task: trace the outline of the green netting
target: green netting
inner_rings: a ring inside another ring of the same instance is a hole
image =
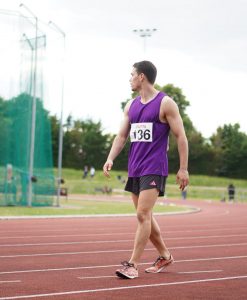
[[[0,57],[4,58],[3,65],[7,67],[9,62],[10,69],[6,68],[6,77],[4,84],[0,85],[0,199],[0,205],[26,205],[30,204],[34,206],[49,205],[53,205],[54,196],[56,195],[55,180],[53,172],[52,150],[51,137],[51,131],[48,111],[44,108],[44,90],[45,86],[44,81],[44,70],[46,55],[46,35],[42,32],[36,30],[34,22],[22,16],[20,17],[7,16],[0,14],[1,21],[8,29],[8,36],[1,34],[1,45],[6,45],[0,48]],[[31,159],[32,147],[33,140],[33,159]],[[34,128],[34,137],[32,140],[32,128]],[[33,163],[33,168],[29,167]]]

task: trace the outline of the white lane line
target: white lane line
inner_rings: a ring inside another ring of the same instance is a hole
[[[3,237],[0,237],[0,239],[4,239],[8,240],[9,239],[13,239],[38,238],[52,238],[71,237],[77,237],[102,236],[106,236],[125,235],[133,235],[136,233],[134,232],[119,232],[121,233],[115,232],[117,233],[99,233],[81,234],[77,234],[57,235],[42,235],[18,236],[11,237],[7,236]],[[228,228],[208,229],[188,230],[180,230],[166,231],[166,229],[161,226],[160,227],[164,228],[161,230],[167,234],[169,233],[173,234],[180,233],[185,233],[204,232],[221,231],[219,232],[226,231],[233,231],[233,230],[237,232],[240,230],[246,230],[247,226],[243,227],[233,228],[235,227]]]
[[[18,247],[33,246],[37,246],[60,245],[70,245],[85,244],[89,244],[108,243],[115,243],[128,242],[132,242],[135,240],[131,239],[127,240],[111,240],[93,241],[68,242],[49,243],[43,243],[25,244],[6,244],[0,245],[0,247]]]
[[[43,226],[42,225],[37,228],[39,229],[35,229],[33,226],[32,229],[27,228],[24,230],[9,230],[9,228],[8,227],[8,232],[9,234],[18,233],[18,234],[22,233],[26,234],[28,232],[32,233],[33,232],[56,232],[75,231],[79,231],[81,232],[84,225],[82,222],[81,227],[74,228],[76,227],[67,227],[63,229],[58,228],[56,229],[44,229],[46,228],[41,229],[39,228]],[[229,223],[222,223],[204,224],[199,223],[195,224],[183,224],[182,226],[183,228],[188,227],[199,227],[197,226],[204,227],[214,227],[219,226],[220,228],[224,228],[229,226]],[[110,227],[105,227],[101,226],[101,228],[97,228],[97,231],[102,231],[111,230],[114,228]],[[181,225],[169,225],[165,226],[166,229],[171,228],[181,228]],[[234,227],[235,226],[244,226],[247,224],[243,223],[237,223],[233,222]],[[118,226],[117,228],[115,227],[114,229],[122,229],[120,230],[127,228],[124,226]],[[2,234],[1,232],[0,235]]]
[[[200,270],[196,271],[192,271],[182,272],[177,272],[177,274],[192,274],[207,273],[214,273],[221,272],[224,270]]]
[[[20,280],[12,280],[10,281],[0,281],[0,284],[7,283],[18,283],[22,281]]]
[[[28,254],[10,255],[4,255],[0,256],[0,258],[4,258],[8,259],[9,258],[30,257],[51,256],[73,255],[88,254],[112,253],[127,252],[131,252],[134,250],[132,249],[119,249],[117,250],[110,250],[90,251],[69,252],[65,252],[45,253]],[[223,247],[245,246],[247,245],[247,243],[236,243],[234,244],[221,244],[207,245],[187,246],[170,247],[169,249],[173,250],[186,249],[208,248]],[[144,250],[147,251],[152,251],[156,249],[154,248],[148,248]]]
[[[8,236],[4,236],[3,237],[1,232],[0,234],[0,239],[9,238],[20,238],[20,236],[12,237],[9,236],[11,234],[25,234],[29,233],[46,232],[46,233],[53,232],[64,232],[68,231],[69,232],[73,231],[73,232],[77,231],[82,232],[84,224],[81,224],[81,227],[74,228],[72,227],[69,228],[67,227],[63,229],[57,228],[58,229],[36,229],[34,228],[30,229],[26,228],[25,231],[21,230],[9,230],[9,227],[8,230]],[[213,227],[214,231],[218,225],[219,226],[218,230],[221,230],[221,228],[227,228],[229,225],[229,223],[218,223],[202,224],[196,223],[198,224],[193,224],[187,225],[189,224],[182,224],[183,228],[190,227],[194,228],[192,227],[198,228],[198,226],[201,227],[205,228],[204,230],[208,230],[206,228],[209,227]],[[175,228],[173,229],[179,228],[180,230],[181,226],[176,225],[162,226],[161,225],[159,226],[165,230]],[[112,227],[105,227],[101,228],[97,228],[97,235],[98,234],[102,234],[98,231],[104,231],[110,230],[112,235]],[[246,226],[246,224],[240,223],[234,223],[234,226],[240,226],[240,229],[242,226]],[[127,228],[123,226],[122,226],[118,227],[114,229],[123,230]],[[93,236],[93,233],[89,234]],[[117,232],[114,234],[118,234]],[[43,225],[38,227],[39,228]],[[178,232],[180,231],[175,231]]]
[[[224,271],[222,270],[199,270],[197,271],[180,272],[176,272],[176,274],[192,274],[209,273],[216,273]],[[77,277],[77,278],[82,280],[87,279],[99,279],[112,278],[116,278],[116,274],[115,276],[100,276],[84,277]]]
[[[82,234],[76,234],[58,235],[41,235],[43,236],[36,235],[24,236],[4,237],[0,237],[0,239],[22,239],[31,238],[31,239],[38,238],[36,239],[43,238],[56,238],[73,237],[82,237],[99,236],[106,236],[123,235],[133,235],[136,233],[132,232],[133,233],[129,232],[123,233],[123,232],[121,233],[100,233]],[[246,229],[247,227],[246,228],[243,229]]]
[[[118,265],[103,265],[91,266],[71,267],[62,268],[44,269],[38,269],[22,270],[6,271],[0,272],[0,275],[9,274],[31,273],[42,272],[54,272],[59,271],[78,270],[91,269],[108,268],[119,267],[119,263]],[[203,258],[194,259],[180,260],[175,260],[175,263],[181,263],[194,262],[213,261],[223,260],[242,259],[247,259],[247,256],[231,256],[227,257],[223,257]],[[148,262],[146,263],[142,263],[139,265],[150,265],[154,262]]]
[[[135,240],[131,239],[125,239],[123,240],[111,240],[91,241],[81,241],[75,242],[77,241],[71,242],[61,242],[45,243],[41,243],[13,244],[4,244],[0,245],[0,247],[17,247],[36,246],[45,246],[52,245],[50,246],[57,245],[69,245],[86,244],[90,244],[109,243],[117,243],[128,242],[132,242]],[[163,238],[166,240],[182,240],[201,239],[220,238],[242,237],[247,237],[247,234],[237,234],[233,235],[222,235],[202,236],[181,237]]]
[[[110,278],[116,278],[116,274],[115,276],[103,276],[89,277],[76,277],[79,279],[95,279]]]
[[[226,210],[220,213],[216,213],[218,212],[215,213],[212,213],[212,211],[207,211],[206,214],[211,216],[214,217],[224,216],[230,214],[230,211],[228,210]]]
[[[134,289],[151,288],[165,286],[179,285],[190,284],[199,283],[214,282],[221,281],[234,280],[247,279],[247,275],[243,275],[243,276],[221,277],[223,278],[210,278],[198,280],[197,280],[170,282],[156,284],[128,286],[122,286],[110,288],[105,288],[86,290],[80,290],[64,292],[60,292],[43,294],[39,294],[25,295],[19,296],[1,297],[0,300],[5,300],[24,299],[33,298],[59,296],[71,295],[80,294],[90,293],[105,292],[118,291],[123,290]]]

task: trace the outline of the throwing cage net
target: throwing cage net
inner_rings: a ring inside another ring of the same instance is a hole
[[[32,17],[28,17],[14,12],[0,11],[0,36],[1,40],[0,49],[0,62],[1,66],[0,85],[0,198],[0,205],[44,206],[53,205],[54,198],[56,195],[56,183],[53,168],[51,129],[49,116],[49,112],[45,107],[45,100],[46,96],[45,89],[46,69],[47,36],[38,26],[38,20]]]

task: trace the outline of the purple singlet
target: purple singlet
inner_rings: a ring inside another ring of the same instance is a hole
[[[139,96],[133,100],[128,113],[131,126],[130,134],[131,144],[129,151],[128,170],[128,177],[138,177],[146,175],[157,175],[168,176],[167,145],[170,128],[169,124],[160,122],[159,117],[161,101],[166,94],[162,92],[159,92],[154,99],[145,104],[141,103],[141,97]]]

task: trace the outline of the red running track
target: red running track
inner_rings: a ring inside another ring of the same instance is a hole
[[[247,204],[210,203],[205,201],[189,201],[185,203],[201,208],[200,212],[188,214],[157,216],[166,243],[175,258],[175,263],[160,274],[145,274],[144,269],[156,259],[157,254],[151,243],[147,245],[139,269],[139,278],[132,280],[125,280],[115,277],[115,270],[123,260],[128,260],[131,254],[136,224],[135,217],[74,218],[7,220],[0,220],[0,299],[70,299],[160,299],[204,299],[247,299]]]

